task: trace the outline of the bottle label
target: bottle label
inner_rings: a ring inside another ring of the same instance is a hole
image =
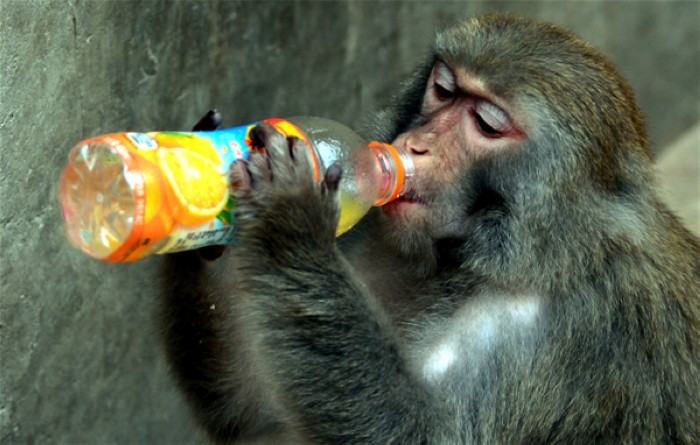
[[[238,160],[248,159],[253,146],[249,135],[255,124],[207,132],[152,132],[146,133],[126,132],[103,135],[80,142],[71,152],[59,186],[59,195],[63,208],[68,238],[76,247],[97,258],[111,262],[133,262],[150,254],[187,250],[209,245],[226,244],[234,241],[236,229],[233,223],[235,203],[230,187],[230,166]],[[299,137],[309,145],[317,181],[320,176],[319,162],[307,137],[298,127],[283,119],[267,119],[267,123],[273,125],[287,137]]]
[[[136,260],[150,254],[188,250],[208,245],[230,243],[234,238],[235,226],[231,224],[234,199],[230,192],[229,170],[234,161],[248,158],[251,149],[249,131],[255,125],[250,125],[211,132],[171,132],[125,133],[123,137],[118,138],[132,157],[137,159],[138,167],[133,179],[140,177],[145,189],[143,196],[137,198],[137,207],[145,207],[145,213],[133,227],[128,241],[105,260],[122,262]]]
[[[99,222],[85,224],[75,232],[85,233],[88,228],[108,224],[114,225],[114,218],[124,218],[121,227],[131,227],[127,234],[111,234],[106,245],[105,236],[87,236],[70,240],[84,251],[106,261],[115,262],[134,261],[151,254],[189,250],[208,245],[225,244],[234,241],[236,229],[233,223],[235,203],[230,187],[229,173],[231,165],[238,160],[247,159],[253,148],[249,132],[256,124],[206,132],[155,132],[143,133],[129,132],[104,135],[81,142],[73,151],[85,150],[91,143],[109,146],[123,164],[122,183],[127,185],[125,190],[113,191],[105,184],[100,185],[103,189],[93,191],[97,195],[111,194],[104,199],[111,199],[112,209],[119,206],[119,195],[128,194],[134,200],[132,212],[113,212],[108,216],[100,216],[85,208],[88,218],[100,218]],[[280,119],[268,119],[267,121],[288,137],[300,137],[310,145],[304,133],[288,121]],[[101,174],[98,167],[93,170],[94,181],[100,184]],[[318,160],[313,156],[317,180],[319,176]],[[66,181],[75,180],[77,175],[65,173]],[[97,247],[88,244],[103,243]]]

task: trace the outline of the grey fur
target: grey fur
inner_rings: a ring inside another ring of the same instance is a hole
[[[193,251],[168,256],[163,277],[163,326],[176,377],[199,420],[215,441],[224,442],[275,432],[294,440],[316,443],[700,443],[700,244],[659,201],[650,153],[641,117],[627,84],[604,57],[566,30],[516,17],[493,15],[470,20],[438,36],[435,52],[375,122],[374,135],[387,142],[431,118],[420,113],[429,70],[437,58],[485,80],[491,90],[525,110],[531,124],[528,138],[515,152],[474,160],[448,195],[462,214],[460,231],[439,240],[420,230],[393,233],[385,215],[377,210],[336,244],[333,235],[337,213],[332,184],[314,185],[298,159],[290,157],[286,139],[266,135],[271,161],[259,156],[237,171],[248,185],[237,192],[240,239],[215,262],[205,262]]]

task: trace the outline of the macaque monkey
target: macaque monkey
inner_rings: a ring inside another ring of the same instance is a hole
[[[374,210],[349,233],[336,240],[338,168],[330,168],[319,185],[313,181],[300,141],[286,138],[264,123],[253,130],[255,143],[267,149],[233,167],[239,240],[221,252],[186,252],[167,256],[163,281],[162,312],[167,351],[177,380],[197,419],[215,441],[224,443],[276,434],[281,443],[386,444],[533,443],[700,443],[700,244],[658,198],[656,177],[644,124],[630,88],[610,62],[595,49],[565,29],[499,13],[469,20],[438,34],[432,53],[385,109],[373,118],[369,136],[407,149],[416,167],[408,192],[394,202]],[[199,127],[214,126],[212,114]]]

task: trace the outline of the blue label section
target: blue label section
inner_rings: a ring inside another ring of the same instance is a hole
[[[152,138],[148,135],[143,133],[138,133],[130,132],[126,133],[127,137],[140,149],[145,150],[152,150],[158,148],[158,143]]]
[[[220,130],[204,132],[195,132],[196,135],[209,139],[212,144],[217,150],[222,160],[221,171],[228,172],[231,164],[239,159],[248,159],[250,150],[245,141],[248,133],[256,124],[236,127]]]

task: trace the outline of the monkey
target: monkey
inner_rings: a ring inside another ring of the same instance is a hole
[[[217,444],[277,435],[277,443],[398,444],[521,443],[700,443],[700,243],[661,202],[644,121],[629,84],[604,54],[567,29],[528,18],[498,13],[468,19],[438,33],[429,54],[367,125],[366,134],[406,150],[415,165],[406,193],[390,203],[374,209],[348,233],[336,239],[338,167],[330,167],[318,184],[310,174],[302,143],[260,123],[251,133],[255,146],[266,147],[234,166],[231,173],[236,203],[237,240],[223,249],[167,255],[163,264],[161,310],[165,348],[175,377],[197,421]],[[216,127],[222,119],[214,112],[200,121],[200,129]]]

